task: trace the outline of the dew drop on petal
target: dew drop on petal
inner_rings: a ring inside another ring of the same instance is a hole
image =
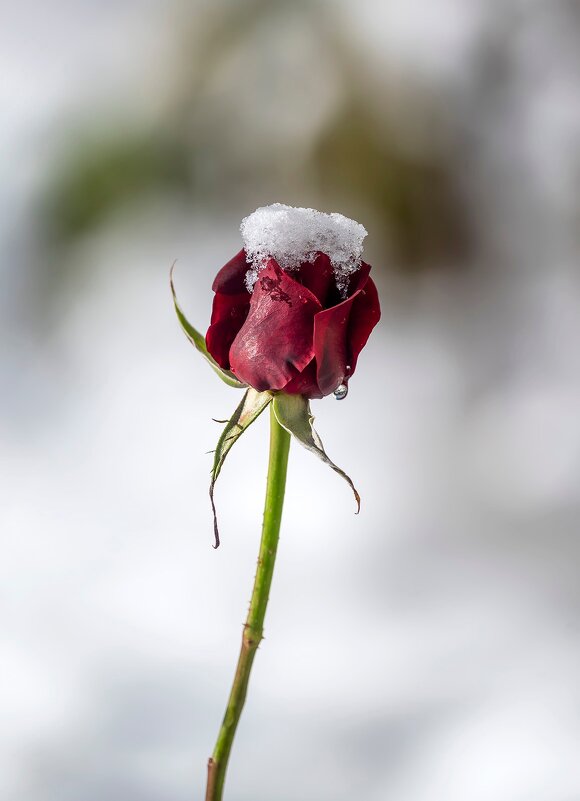
[[[346,383],[341,383],[335,390],[333,394],[336,400],[342,400],[347,397],[348,391],[348,387]]]

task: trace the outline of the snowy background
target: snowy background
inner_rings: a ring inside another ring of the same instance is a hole
[[[315,402],[316,424],[330,455],[354,477],[364,499],[358,518],[348,488],[315,458],[293,446],[281,544],[266,628],[228,776],[227,801],[576,801],[580,796],[580,614],[578,514],[580,510],[580,6],[572,1],[295,2],[165,3],[132,0],[9,4],[3,0],[0,51],[0,509],[3,543],[0,564],[0,795],[4,801],[180,801],[203,798],[205,771],[230,685],[255,565],[265,476],[267,419],[260,420],[230,454],[217,490],[223,545],[214,552],[207,489],[211,447],[239,396],[216,379],[182,337],[172,310],[166,276],[175,258],[177,290],[189,318],[203,329],[208,322],[213,274],[240,248],[238,224],[256,206],[278,201],[339,211],[362,221],[369,231],[365,253],[380,289],[384,317],[363,354],[347,400]]]

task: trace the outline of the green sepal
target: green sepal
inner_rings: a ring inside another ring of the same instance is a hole
[[[205,339],[189,322],[186,318],[177,300],[176,294],[173,281],[173,271],[175,264],[173,264],[170,270],[170,286],[176,313],[182,328],[189,340],[199,352],[203,355],[217,375],[228,385],[237,388],[245,388],[247,385],[239,381],[231,371],[223,369],[208,352],[206,345]]]
[[[214,499],[214,490],[216,482],[226,457],[230,449],[244,432],[257,418],[273,399],[270,392],[259,392],[252,388],[248,388],[243,398],[230,419],[226,424],[220,437],[215,451],[209,491],[214,520],[215,548],[219,547],[220,542],[216,510]]]
[[[341,476],[350,486],[354,494],[357,505],[357,515],[360,510],[360,496],[349,476],[341,469],[331,461],[325,452],[320,438],[312,425],[314,418],[311,412],[309,400],[300,395],[292,395],[281,393],[275,395],[273,402],[274,413],[280,425],[288,431],[306,448],[315,454]]]

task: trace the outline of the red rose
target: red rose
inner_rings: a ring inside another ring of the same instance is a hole
[[[354,374],[359,354],[380,317],[380,309],[376,286],[369,276],[370,266],[363,261],[359,270],[351,276],[346,297],[341,297],[336,285],[335,276],[328,256],[320,252],[314,262],[303,262],[298,269],[286,273],[272,257],[260,271],[252,294],[246,289],[245,275],[252,267],[243,249],[218,272],[212,287],[215,293],[210,326],[206,335],[207,350],[223,369],[230,370],[243,382],[257,390],[282,390],[288,394],[299,394],[308,398],[321,398],[331,393]]]

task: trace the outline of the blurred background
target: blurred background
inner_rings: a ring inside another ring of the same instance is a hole
[[[266,466],[267,420],[261,418],[229,455],[217,491],[223,547],[214,552],[207,490],[211,448],[240,395],[220,383],[181,335],[170,300],[167,271],[175,258],[177,293],[190,320],[204,331],[209,321],[212,276],[240,248],[239,221],[258,206],[278,201],[345,213],[369,230],[365,253],[380,289],[383,317],[362,356],[347,400],[314,402],[317,426],[329,454],[352,475],[363,496],[362,513],[355,518],[351,493],[339,478],[298,446],[292,448],[283,533],[267,624],[229,771],[227,801],[576,801],[580,796],[580,592],[578,581],[580,486],[580,5],[574,0],[433,0],[429,3],[369,0],[103,1],[10,4],[3,0],[0,57],[0,382],[1,487],[0,786],[4,801],[183,801],[203,798],[205,774],[233,673],[257,555]]]

